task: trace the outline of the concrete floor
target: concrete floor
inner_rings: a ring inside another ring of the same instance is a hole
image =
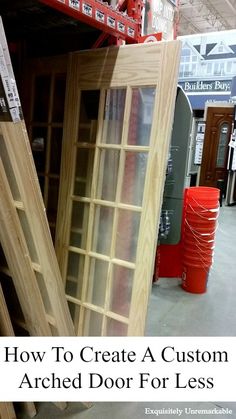
[[[163,278],[153,285],[148,314],[146,332],[146,336],[236,336],[236,225],[236,206],[226,207],[220,207],[219,224],[216,235],[214,263],[210,271],[208,283],[208,289],[206,294],[191,294],[183,291],[180,285],[181,281],[177,279],[168,278],[170,279]]]
[[[148,313],[146,332],[146,336],[236,336],[236,236],[236,207],[222,207],[220,210],[219,225],[216,238],[215,259],[210,275],[208,289],[206,294],[196,295],[184,292],[180,285],[180,280],[170,279],[162,279],[153,286]],[[37,406],[38,414],[36,419],[54,419],[58,418],[71,419],[128,419],[133,418],[138,419],[159,417],[164,418],[170,418],[177,415],[165,413],[158,416],[145,414],[145,408],[158,409],[184,409],[181,418],[197,417],[201,419],[206,416],[222,418],[223,417],[236,418],[236,403],[221,403],[203,402],[193,403],[142,402],[138,403],[96,403],[89,409],[84,408],[80,403],[70,403],[65,411],[61,412],[51,403],[42,403]],[[212,409],[216,407],[222,407],[232,409],[232,414],[222,415],[190,415],[184,410],[190,407],[194,409]],[[27,419],[23,414],[20,419]]]

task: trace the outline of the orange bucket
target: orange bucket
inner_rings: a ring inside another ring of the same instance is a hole
[[[198,186],[200,187],[193,187],[187,188],[186,197],[186,205],[189,203],[192,207],[197,208],[199,208],[199,210],[217,208],[219,204],[220,190],[216,188],[208,187],[204,187]]]
[[[212,249],[207,249],[191,246],[193,247],[185,247],[183,250],[183,257],[187,256],[185,257],[191,258],[195,261],[196,260],[208,260],[208,257],[212,257],[214,253],[214,250]]]
[[[182,228],[183,250],[182,256],[183,262],[182,285],[183,289],[192,293],[206,293],[209,270],[212,264],[214,251],[214,241],[217,224],[220,191],[216,188],[206,187],[190,187],[185,190],[183,220]]]
[[[211,215],[211,217],[208,217],[204,215],[200,214],[189,213],[187,209],[186,214],[186,218],[185,218],[189,225],[190,224],[194,229],[194,226],[198,226],[202,227],[206,226],[207,227],[211,227],[215,226],[217,222],[217,218],[215,215]]]
[[[206,292],[209,273],[209,269],[190,266],[184,265],[183,269],[182,278],[182,287],[185,291],[196,294],[202,294]]]
[[[183,264],[191,267],[192,266],[193,266],[197,268],[203,268],[201,267],[209,268],[211,267],[213,260],[213,252],[211,255],[197,254],[196,255],[196,256],[190,253],[186,253],[186,251],[183,255]]]
[[[216,231],[216,226],[204,227],[195,226],[193,227],[190,225],[186,224],[184,232],[184,237],[188,236],[188,237],[192,236],[191,237],[201,238],[204,240],[214,240]]]
[[[186,236],[185,238],[184,245],[185,243],[184,249],[191,248],[197,251],[197,249],[200,250],[200,249],[205,250],[212,250],[215,248],[214,241],[212,240],[206,241],[208,240],[202,240],[202,241],[195,237],[190,237]]]
[[[212,219],[217,220],[219,213],[219,207],[210,209],[208,208],[205,209],[201,208],[197,209],[193,207],[190,205],[186,205],[186,217],[193,216],[191,217],[195,217],[198,219],[200,218],[204,220]]]

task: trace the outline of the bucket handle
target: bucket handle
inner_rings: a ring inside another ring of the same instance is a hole
[[[203,212],[211,211],[211,209],[206,208],[202,205],[193,197],[190,198],[198,205],[198,206],[204,210]],[[220,209],[219,203],[217,207],[218,208],[212,209],[212,212],[219,212],[219,207]],[[188,195],[187,197],[186,202],[188,201]]]
[[[217,220],[219,216],[219,211],[218,209],[217,216],[214,218],[209,218],[202,215],[196,211],[194,209],[189,203],[188,205],[195,214],[198,214],[196,215],[204,219],[205,220],[214,221],[212,220]],[[207,212],[209,211],[211,210],[207,210]]]
[[[202,236],[200,237],[205,236],[212,234],[215,234],[217,230],[218,226],[218,223],[216,223],[216,227],[213,232],[208,234],[209,233],[204,233],[202,234],[200,233],[191,226],[187,220],[185,220],[185,222],[190,229],[194,236],[200,238],[198,237]],[[208,242],[209,242],[208,240],[204,240],[202,237],[201,240]]]

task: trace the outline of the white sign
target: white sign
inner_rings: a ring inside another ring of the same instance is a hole
[[[84,401],[88,400],[97,401],[177,401],[225,401],[236,402],[236,397],[234,372],[236,368],[236,337],[92,337],[0,337],[0,401]]]
[[[146,0],[145,14],[144,25],[144,35],[151,34],[158,32],[162,32],[162,39],[169,40],[173,39],[174,29],[174,15],[175,9],[174,5],[167,0]]]
[[[199,122],[197,126],[196,142],[194,158],[194,164],[199,165],[201,164],[202,160],[203,148],[204,140],[205,126],[205,122]]]

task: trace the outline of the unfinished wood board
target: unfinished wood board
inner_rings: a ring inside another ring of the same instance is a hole
[[[18,245],[27,249],[23,263],[31,273],[31,277],[36,276],[38,293],[35,288],[32,294],[25,292],[26,305],[32,315],[27,318],[33,328],[33,323],[37,316],[37,308],[31,299],[39,300],[39,306],[43,301],[43,308],[47,315],[48,325],[36,322],[35,327],[44,330],[43,334],[64,335],[73,335],[74,331],[63,288],[59,269],[52,241],[41,194],[28,137],[24,121],[20,120],[21,110],[9,54],[2,22],[0,22],[1,81],[6,95],[1,99],[5,105],[4,117],[0,117],[0,156],[2,161],[1,174],[2,189],[11,203],[9,221],[13,224],[7,235],[9,240],[5,239],[2,243],[10,271],[16,273],[15,261],[10,256],[13,249],[14,225],[19,226],[16,233],[20,238]],[[16,257],[17,262],[20,266],[21,253],[19,249],[19,253]],[[39,319],[43,320],[43,312],[39,315]],[[22,287],[24,277],[22,274],[21,281]],[[22,305],[24,299],[19,297]],[[15,277],[15,288],[18,282]],[[50,333],[45,331],[50,329]]]
[[[8,311],[2,288],[0,283],[0,336],[13,336],[14,334],[13,328],[12,325]]]
[[[8,264],[11,268],[12,275],[14,283],[28,329],[30,335],[51,335],[42,298],[37,282],[36,276],[32,266],[27,246],[21,227],[15,206],[11,194],[4,168],[0,158],[0,191],[1,195],[0,206],[0,239]]]
[[[31,149],[24,122],[20,119],[22,115],[9,54],[2,22],[0,20],[0,52],[1,58],[0,81],[5,87],[2,91],[1,104],[4,104],[4,114],[0,117],[0,181],[2,197],[0,208],[0,226],[1,242],[8,265],[7,272],[12,277],[25,319],[26,329],[33,335],[49,335],[74,336],[74,330],[67,304],[57,261],[52,241],[32,155]],[[66,406],[66,402],[59,402],[55,404],[63,410]],[[31,404],[26,404],[30,416],[34,413]]]
[[[2,289],[1,284],[0,285],[0,336],[14,336],[14,333],[11,321],[6,303]],[[37,413],[33,402],[23,402],[21,404],[24,410],[28,415],[32,419],[36,414]],[[13,412],[12,407],[11,405],[10,407],[10,411]],[[9,407],[10,403],[7,403],[9,409]]]
[[[58,220],[56,231],[56,249],[68,299],[76,330],[78,335],[142,335],[144,331],[146,314],[150,290],[157,236],[157,226],[160,212],[176,91],[180,46],[179,42],[157,43],[109,48],[72,54],[69,71],[65,118]]]
[[[14,410],[13,403],[9,402],[0,402],[0,419],[16,419],[15,411]]]
[[[67,305],[55,253],[52,242],[43,202],[40,190],[24,122],[0,122],[1,140],[0,154],[2,159],[13,199],[13,205],[16,209],[28,250],[27,254],[30,260],[31,265],[36,272],[37,280],[42,296],[44,303],[48,305],[48,314],[52,319],[51,329],[53,334],[62,335],[73,335],[73,327]],[[11,262],[9,259],[8,264],[12,272]]]

